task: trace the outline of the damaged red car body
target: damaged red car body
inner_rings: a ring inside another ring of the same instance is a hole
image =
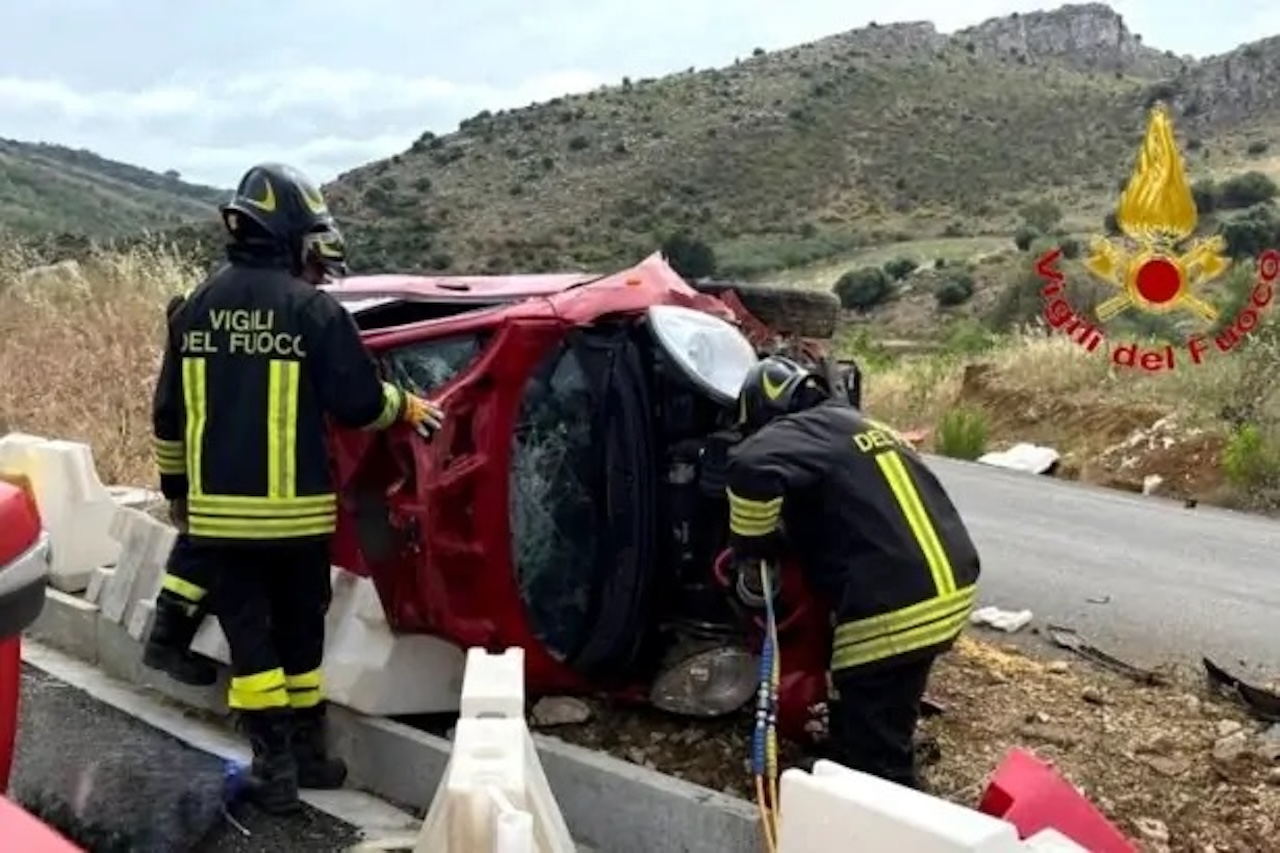
[[[723,472],[733,435],[735,384],[758,354],[785,346],[809,359],[856,402],[857,367],[828,363],[820,344],[792,337],[754,317],[736,291],[721,285],[689,285],[658,254],[619,274],[453,278],[382,275],[347,279],[329,290],[351,311],[388,379],[442,402],[448,413],[444,428],[429,442],[403,427],[379,435],[335,429],[335,465],[343,498],[334,561],[351,572],[372,577],[394,631],[437,635],[462,647],[524,647],[529,695],[609,693],[691,716],[717,716],[734,712],[753,696],[759,633],[733,611],[713,569],[728,537]],[[827,618],[795,571],[785,571],[782,598],[789,616],[781,629],[780,730],[802,739],[809,706],[826,696]]]

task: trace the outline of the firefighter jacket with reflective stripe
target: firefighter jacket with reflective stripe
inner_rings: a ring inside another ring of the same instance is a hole
[[[167,342],[153,403],[155,455],[167,499],[187,498],[189,533],[194,540],[293,540],[330,535],[335,528],[336,502],[326,445],[325,414],[352,428],[382,429],[400,418],[406,399],[397,387],[383,383],[351,317],[330,295],[276,267],[245,262],[226,264],[184,299],[170,304]]]
[[[788,551],[798,558],[811,584],[835,613],[832,670],[869,666],[921,657],[949,648],[964,626],[972,609],[979,572],[979,556],[951,500],[921,458],[896,432],[842,403],[833,401],[772,421],[733,449],[728,476],[731,546],[742,559],[770,555],[784,533]]]

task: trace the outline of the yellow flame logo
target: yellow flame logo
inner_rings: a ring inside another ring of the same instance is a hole
[[[1122,194],[1116,212],[1116,220],[1129,245],[1102,237],[1094,238],[1085,266],[1095,277],[1118,288],[1122,292],[1102,302],[1096,309],[1098,320],[1105,322],[1131,307],[1148,312],[1161,314],[1180,309],[1190,310],[1209,323],[1217,319],[1218,309],[1191,292],[1194,288],[1221,276],[1230,266],[1230,260],[1223,256],[1225,241],[1220,235],[1194,241],[1185,251],[1179,251],[1195,231],[1199,215],[1188,184],[1183,159],[1178,150],[1167,108],[1158,102],[1151,111],[1138,162]]]

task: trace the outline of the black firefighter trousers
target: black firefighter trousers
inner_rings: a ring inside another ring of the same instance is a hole
[[[327,539],[224,543],[200,539],[192,541],[187,557],[192,571],[210,580],[209,603],[222,628],[230,650],[232,675],[228,693],[228,706],[240,712],[314,708],[321,705],[325,618],[332,596],[330,580],[330,544]]]
[[[901,662],[885,661],[870,667],[855,667],[831,672],[835,696],[828,709],[830,742],[827,750],[831,759],[848,767],[912,788],[920,788],[914,741],[914,737],[921,712],[921,703],[936,654]]]

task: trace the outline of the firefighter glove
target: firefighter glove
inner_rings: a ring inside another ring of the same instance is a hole
[[[751,609],[764,609],[768,604],[776,599],[780,589],[780,580],[776,565],[760,560],[751,560],[738,563],[735,587],[735,595],[743,605]],[[768,570],[768,582],[767,587],[761,573],[766,565]]]
[[[412,426],[425,437],[429,437],[442,426],[444,415],[443,409],[436,404],[414,394],[405,392],[405,403],[401,419]]]

